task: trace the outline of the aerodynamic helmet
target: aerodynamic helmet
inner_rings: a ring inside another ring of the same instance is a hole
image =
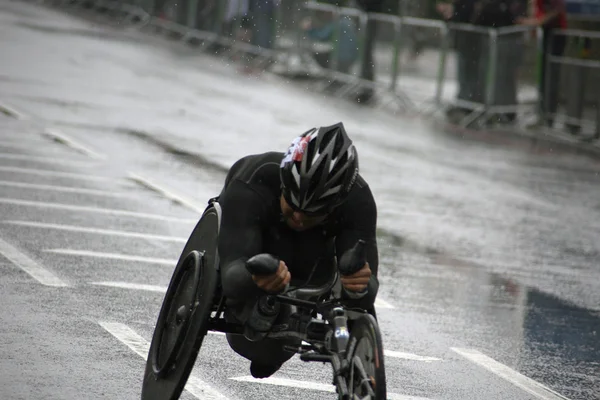
[[[357,177],[359,169],[357,153],[341,122],[335,125],[311,129],[293,140],[281,163],[280,175],[283,195],[287,203],[294,209],[312,215],[326,214],[345,200]]]

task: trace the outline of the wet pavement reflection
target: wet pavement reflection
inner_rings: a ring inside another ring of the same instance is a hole
[[[385,245],[385,238],[382,262],[393,264],[397,269],[385,269],[382,281],[392,280],[397,283],[394,287],[384,286],[381,292],[388,296],[397,297],[404,311],[418,313],[427,324],[431,331],[448,338],[448,343],[480,349],[483,353],[571,399],[586,400],[600,398],[600,312],[580,307],[535,288],[523,285],[512,279],[499,274],[486,272],[481,265],[462,261],[432,249],[414,249],[407,243],[393,250]]]

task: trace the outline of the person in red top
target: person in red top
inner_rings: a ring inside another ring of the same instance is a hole
[[[554,33],[555,29],[567,29],[567,18],[565,4],[565,0],[533,0],[534,10],[535,16],[521,19],[517,22],[523,25],[538,26],[543,28],[541,70],[539,82],[539,101],[541,114],[547,126],[552,127],[554,120],[553,114],[555,114],[558,106],[558,87],[560,68],[560,64],[556,63],[552,63],[548,64],[547,59],[548,55],[557,56],[562,56],[565,48],[566,38],[564,35],[558,35]],[[548,77],[549,82],[546,81]]]

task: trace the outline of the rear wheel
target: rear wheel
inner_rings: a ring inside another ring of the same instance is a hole
[[[386,380],[384,364],[383,346],[381,334],[377,323],[374,317],[369,314],[364,314],[353,322],[349,342],[347,348],[347,355],[350,367],[347,381],[351,400],[386,400]]]

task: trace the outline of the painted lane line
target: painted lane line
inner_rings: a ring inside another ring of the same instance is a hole
[[[139,290],[155,292],[162,293],[166,293],[166,287],[154,285],[142,284],[130,283],[126,282],[106,281],[101,282],[90,282],[91,285],[111,287],[123,289]]]
[[[97,166],[97,163],[92,162],[88,161],[70,160],[65,160],[58,157],[33,156],[31,155],[22,154],[0,153],[0,160],[20,160],[41,162],[50,164],[55,165],[60,165],[82,167],[89,167],[89,168]]]
[[[26,118],[25,114],[17,110],[13,107],[5,103],[0,103],[0,112],[6,115],[16,119],[22,120],[26,119]]]
[[[28,168],[11,167],[5,166],[0,166],[0,171],[5,172],[11,172],[34,175],[43,176],[63,178],[67,178],[90,181],[116,181],[116,179],[108,177],[97,176],[84,174],[70,173],[58,172]]]
[[[66,287],[69,285],[55,275],[38,264],[13,246],[1,239],[0,240],[0,252],[2,255],[43,285],[57,287]]]
[[[169,236],[149,234],[126,231],[111,230],[107,229],[92,228],[77,226],[26,221],[12,220],[8,220],[1,223],[12,225],[39,228],[78,232],[113,236],[135,238],[180,243],[186,243],[188,239]]]
[[[63,134],[53,130],[47,130],[41,135],[48,137],[53,140],[57,142],[65,145],[73,149],[94,159],[100,160],[104,160],[108,157],[90,149],[82,144]]]
[[[206,209],[196,204],[192,201],[183,197],[147,179],[134,173],[129,173],[129,179],[147,188],[156,192],[174,202],[190,209],[201,214]]]
[[[17,140],[12,140],[0,139],[0,147],[5,148],[10,150],[8,151],[2,150],[2,152],[26,152],[28,153],[37,148],[42,148],[46,149],[48,143],[40,140],[25,140],[21,139]],[[54,153],[55,149],[50,153],[45,153],[49,155]],[[44,155],[43,153],[38,155]]]
[[[476,350],[472,349],[459,348],[451,347],[451,350],[466,358],[470,361],[483,367],[489,371],[518,387],[539,399],[548,400],[569,400],[568,398],[558,393],[538,382],[521,374],[505,365],[500,363],[480,352]]]
[[[197,219],[188,219],[166,216],[135,212],[124,210],[98,208],[94,207],[80,206],[67,204],[43,202],[31,201],[7,198],[0,198],[0,203],[31,207],[55,209],[84,212],[96,213],[109,215],[131,217],[173,222],[190,224],[197,223]]]
[[[415,354],[403,352],[387,350],[384,350],[384,355],[387,357],[415,361],[427,362],[442,361],[442,359],[433,357],[422,356]]]
[[[160,293],[166,293],[167,287],[165,286],[142,284],[133,283],[117,281],[104,281],[102,282],[90,282],[89,284],[93,285],[111,287],[123,289],[148,291]],[[429,362],[438,361],[442,361],[442,359],[433,357],[422,356],[415,354],[404,352],[384,350],[384,353],[386,357],[402,359],[413,361]],[[225,333],[209,331],[208,334],[221,335],[225,335]]]
[[[136,196],[129,193],[116,193],[106,190],[79,188],[64,186],[34,184],[11,181],[0,180],[0,186],[8,186],[45,191],[53,191],[69,193],[74,193],[117,198],[131,198]]]
[[[390,303],[380,298],[376,298],[375,302],[374,304],[376,308],[385,309],[394,309],[395,307]]]
[[[313,390],[334,393],[336,392],[335,386],[329,384],[314,382],[272,377],[261,379],[256,379],[250,376],[243,376],[239,377],[233,377],[229,379],[241,382],[266,384],[278,386],[291,387],[295,388]],[[390,400],[430,400],[427,398],[404,395],[395,393],[387,393],[387,398]]]
[[[150,343],[126,325],[118,323],[100,321],[99,324],[108,332],[146,361],[150,346]],[[194,376],[190,376],[185,387],[187,391],[197,398],[205,400],[228,400],[225,396],[208,384]]]
[[[137,262],[175,266],[178,260],[174,260],[158,258],[140,256],[110,253],[87,251],[83,250],[65,249],[47,249],[43,251],[56,254],[86,257],[101,258],[125,261],[132,261]]]

